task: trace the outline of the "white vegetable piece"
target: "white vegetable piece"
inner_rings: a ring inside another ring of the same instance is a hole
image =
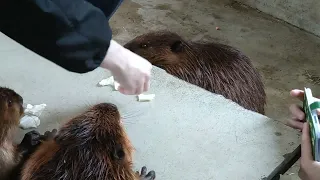
[[[145,95],[146,94],[142,94],[138,95],[138,101],[141,102],[151,101],[155,98],[155,94],[151,94]]]
[[[40,118],[39,118],[41,115],[46,106],[46,104],[42,104],[33,106],[34,105],[28,104],[24,111],[25,115],[25,116],[21,118],[19,127],[22,129],[24,129],[37,128],[40,124]]]
[[[107,86],[115,84],[114,83],[114,77],[112,76],[106,79],[101,80],[99,83],[99,85],[103,86]]]
[[[27,106],[25,110],[24,111],[25,114],[27,115],[31,115],[39,117],[41,116],[41,114],[46,107],[46,104],[34,105],[34,106],[30,104],[27,104]]]
[[[101,80],[99,83],[100,86],[113,86],[114,90],[115,90],[117,91],[119,87],[119,83],[115,81],[113,76],[110,77],[106,79]]]
[[[40,125],[40,121],[39,117],[35,116],[26,115],[20,120],[20,124],[19,126],[20,128],[26,130],[24,129],[36,128]]]

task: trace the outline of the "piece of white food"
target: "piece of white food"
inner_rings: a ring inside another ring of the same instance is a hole
[[[114,79],[112,75],[111,77],[110,77],[106,79],[101,80],[99,83],[100,86],[107,86],[115,84],[114,83]]]
[[[101,80],[99,83],[100,86],[113,86],[114,90],[115,90],[117,91],[119,87],[119,83],[115,81],[113,76],[110,77],[106,79]]]
[[[151,101],[155,98],[155,94],[150,94],[144,95],[146,94],[142,94],[138,95],[138,101],[141,102]]]
[[[20,120],[20,124],[19,126],[20,128],[26,130],[24,129],[36,128],[40,125],[40,121],[39,117],[35,116],[32,116],[26,115]]]
[[[19,126],[21,129],[25,129],[36,128],[40,125],[40,117],[43,111],[46,107],[46,104],[42,104],[33,106],[34,105],[28,104],[24,111],[25,116],[21,118]]]

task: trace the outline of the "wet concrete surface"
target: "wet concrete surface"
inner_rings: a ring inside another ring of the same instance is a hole
[[[114,39],[123,44],[130,40],[136,36],[154,30],[162,30],[164,29],[174,31],[189,40],[209,42],[219,42],[234,46],[241,50],[250,57],[253,63],[262,75],[266,87],[267,99],[266,115],[271,118],[279,121],[285,123],[290,116],[288,106],[292,103],[301,103],[290,97],[289,92],[291,89],[309,87],[313,90],[315,95],[320,95],[320,77],[318,59],[320,56],[320,39],[313,35],[263,13],[233,1],[223,0],[196,0],[192,1],[184,0],[177,0],[173,1],[165,0],[125,0],[119,9],[111,19],[111,24],[114,34]],[[297,165],[283,179],[296,179],[296,172],[298,167]],[[216,31],[216,27],[221,28]]]

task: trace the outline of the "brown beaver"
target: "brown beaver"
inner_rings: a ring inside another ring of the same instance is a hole
[[[9,180],[16,179],[13,177],[18,176],[19,172],[18,168],[24,161],[31,152],[33,147],[37,145],[40,141],[40,134],[35,131],[28,132],[24,137],[22,141],[19,145],[14,144],[13,141],[15,130],[18,128],[21,117],[23,114],[23,99],[21,96],[11,89],[3,87],[0,87],[0,179],[2,180],[11,179]]]
[[[141,35],[128,42],[124,47],[137,54],[145,58],[154,65],[165,70],[170,74],[175,76],[185,81],[198,86],[214,93],[223,95],[224,97],[237,103],[247,109],[263,114],[265,113],[264,108],[266,101],[266,95],[261,77],[257,70],[256,70],[248,57],[238,50],[230,46],[217,43],[206,43],[190,42],[186,41],[181,37],[175,33],[168,31],[157,31]]]
[[[120,115],[116,106],[109,103],[102,103],[94,106],[85,112],[73,118],[63,126],[52,139],[42,143],[35,152],[30,157],[25,164],[22,171],[22,180],[58,180],[62,179],[67,180],[133,180],[139,179],[144,180],[151,180],[155,179],[155,172],[151,170],[148,174],[146,167],[143,167],[140,175],[132,170],[132,158],[133,148],[120,121]]]

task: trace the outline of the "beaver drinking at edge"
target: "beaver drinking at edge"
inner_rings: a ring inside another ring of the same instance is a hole
[[[155,172],[151,170],[148,174],[146,167],[143,167],[140,175],[132,170],[132,158],[133,148],[120,121],[120,115],[116,106],[108,103],[102,103],[94,106],[84,113],[72,119],[64,125],[52,139],[42,143],[35,152],[25,164],[22,173],[22,180],[58,180],[62,179],[67,180],[155,180]]]
[[[31,131],[27,133],[22,141],[19,145],[14,144],[13,140],[15,131],[18,128],[20,120],[23,114],[23,98],[13,90],[8,88],[0,87],[0,180],[12,180],[19,176],[19,169],[25,160],[32,151],[35,146],[40,142],[40,134],[35,131]]]
[[[264,108],[266,101],[266,95],[261,77],[257,70],[256,70],[248,57],[238,50],[230,46],[217,43],[206,43],[190,42],[186,41],[181,37],[175,33],[168,31],[157,31],[144,34],[135,38],[123,46],[131,51],[147,59],[151,63],[156,66],[163,69],[170,74],[175,76],[185,81],[198,86],[214,93],[223,95],[224,97],[237,103],[247,109],[263,114],[265,113]]]

